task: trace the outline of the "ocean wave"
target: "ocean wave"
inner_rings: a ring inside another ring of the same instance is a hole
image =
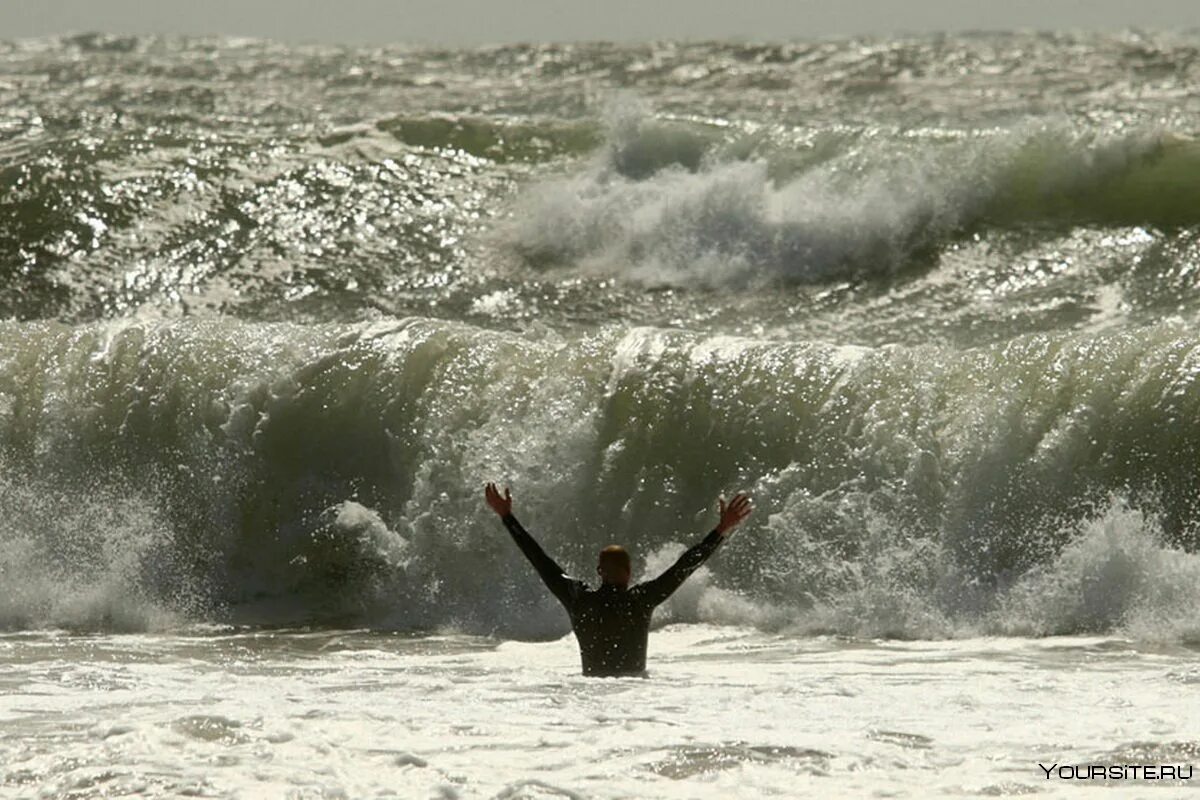
[[[990,348],[850,348],[619,326],[569,339],[549,329],[516,336],[422,317],[388,323],[310,326],[207,322],[6,325],[0,346],[0,565],[6,584],[0,627],[140,628],[191,621],[310,622],[418,629],[446,627],[525,638],[561,635],[566,621],[480,499],[484,480],[511,484],[521,520],[571,572],[589,577],[597,549],[616,540],[632,547],[640,574],[652,572],[714,525],[716,496],[750,490],[759,509],[718,557],[662,612],[661,621],[711,621],[859,635],[939,636],[973,632],[1049,633],[1150,630],[1186,639],[1197,592],[1200,496],[1192,468],[1200,451],[1200,340],[1184,325],[1164,323],[1135,332],[1030,335]]]
[[[613,277],[638,284],[692,287],[834,283],[883,277],[936,264],[947,250],[1009,232],[1054,239],[1081,225],[1124,233],[1136,225],[1175,229],[1185,237],[1200,224],[1200,147],[1177,135],[1141,133],[1105,137],[1055,129],[973,135],[947,141],[862,131],[796,130],[767,132],[680,119],[658,119],[636,103],[616,106],[603,124],[557,120],[509,122],[453,114],[403,117],[274,139],[253,131],[196,133],[180,122],[151,130],[116,128],[23,139],[0,145],[0,210],[10,221],[0,233],[0,318],[85,320],[147,314],[230,313],[254,319],[361,319],[380,309],[420,314],[436,300],[446,308],[467,308],[498,289],[494,279]]]
[[[610,124],[609,141],[582,172],[545,181],[528,190],[503,234],[503,242],[530,266],[616,275],[652,284],[721,286],[775,282],[810,283],[879,277],[935,262],[940,252],[974,233],[1014,229],[1063,232],[1078,225],[1183,227],[1200,224],[1200,147],[1185,137],[1153,132],[1105,136],[1049,128],[913,146],[902,138],[813,136],[800,152],[762,146],[753,136],[723,136],[621,110]]]
[[[258,319],[285,316],[324,306],[334,318],[375,308],[380,300],[431,286],[440,287],[467,268],[467,235],[490,213],[489,198],[503,178],[487,171],[486,162],[461,149],[421,147],[397,143],[391,132],[372,128],[344,140],[307,134],[273,139],[255,131],[197,132],[175,123],[152,129],[76,130],[17,144],[0,154],[0,212],[8,222],[0,231],[0,318],[89,320],[147,313],[241,313]]]
[[[409,146],[437,149],[458,150],[499,163],[547,161],[556,158],[586,154],[601,144],[601,129],[593,123],[544,120],[533,122],[516,122],[458,115],[427,115],[416,117],[392,117],[375,122],[373,128],[387,133]],[[347,140],[356,131],[339,131],[322,137],[322,142],[332,144]]]

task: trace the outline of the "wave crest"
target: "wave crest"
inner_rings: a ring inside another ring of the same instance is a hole
[[[1055,130],[913,147],[898,142],[852,141],[829,153],[812,144],[808,156],[773,152],[693,132],[686,128],[619,117],[610,134],[610,142],[583,172],[539,184],[528,192],[504,235],[508,245],[531,266],[616,274],[647,283],[723,285],[777,281],[811,283],[882,276],[935,261],[940,251],[973,232],[997,228],[1067,229],[1078,224],[1185,226],[1200,223],[1200,146],[1179,136],[1138,134],[1107,140]]]

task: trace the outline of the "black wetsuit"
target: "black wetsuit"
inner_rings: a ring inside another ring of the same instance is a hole
[[[668,569],[657,578],[625,589],[611,584],[603,584],[597,589],[591,589],[582,581],[568,577],[557,563],[547,555],[511,513],[501,518],[520,549],[533,565],[548,588],[567,609],[580,649],[583,675],[591,676],[644,675],[650,621],[655,607],[664,601],[718,548],[724,538],[715,528],[704,540],[689,549]]]

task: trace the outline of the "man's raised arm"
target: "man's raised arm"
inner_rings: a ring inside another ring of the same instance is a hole
[[[489,505],[499,516],[519,548],[534,567],[545,584],[560,602],[569,606],[574,596],[575,581],[567,577],[562,569],[541,547],[513,515],[511,510],[512,502],[508,486],[502,498],[493,482],[485,485],[485,496]]]
[[[697,569],[710,557],[729,534],[751,511],[748,496],[743,493],[738,493],[727,507],[723,498],[719,500],[720,520],[717,526],[699,543],[686,550],[673,565],[656,578],[637,587],[637,591],[653,605],[657,605],[663,602]]]

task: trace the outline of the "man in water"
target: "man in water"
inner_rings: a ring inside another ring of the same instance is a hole
[[[649,627],[654,608],[665,600],[711,555],[730,533],[751,511],[747,494],[739,493],[726,505],[723,498],[719,500],[720,521],[704,540],[689,549],[668,569],[655,579],[629,587],[632,572],[629,553],[620,545],[611,545],[600,551],[597,571],[602,581],[599,589],[591,589],[584,582],[567,576],[559,565],[548,556],[512,514],[512,500],[507,486],[502,497],[493,482],[485,485],[485,495],[488,505],[499,515],[518,546],[537,571],[543,581],[568,612],[580,648],[583,675],[591,676],[644,675]]]

